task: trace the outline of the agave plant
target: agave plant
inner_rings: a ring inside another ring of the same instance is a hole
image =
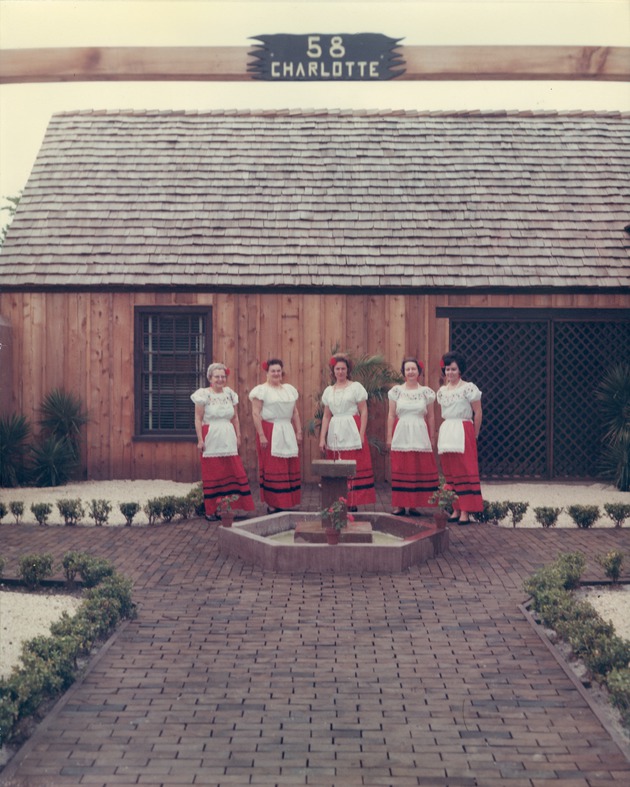
[[[58,440],[66,440],[70,450],[76,462],[80,460],[80,445],[81,429],[88,421],[88,414],[84,411],[82,403],[79,397],[62,389],[54,389],[44,397],[41,407],[42,417],[40,423],[47,433]]]
[[[601,463],[603,472],[612,478],[615,485],[620,491],[630,491],[630,364],[622,362],[611,367],[595,392],[600,405],[599,410],[604,430],[603,441],[603,454]]]
[[[0,487],[16,487],[24,480],[24,459],[31,428],[25,416],[13,414],[13,415],[0,417]]]
[[[32,464],[32,475],[35,485],[42,487],[56,486],[65,484],[70,478],[77,465],[77,461],[68,440],[49,436],[42,439],[31,448]]]

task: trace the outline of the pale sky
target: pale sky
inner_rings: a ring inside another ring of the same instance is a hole
[[[630,0],[438,0],[329,2],[314,0],[295,2],[229,2],[217,0],[150,0],[0,0],[0,49],[75,46],[251,46],[255,35],[277,33],[383,33],[410,45],[453,45],[457,44],[630,46]],[[452,110],[456,109],[609,110],[630,111],[630,83],[613,82],[388,82],[377,83],[322,83],[118,82],[0,85],[0,195],[13,195],[25,185],[51,115],[55,112],[82,109],[254,109],[291,108]]]

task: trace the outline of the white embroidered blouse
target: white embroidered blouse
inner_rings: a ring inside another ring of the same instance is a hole
[[[396,402],[396,415],[398,419],[395,427],[391,446],[391,450],[407,452],[415,451],[424,452],[432,452],[432,446],[425,418],[429,405],[435,401],[436,395],[433,390],[425,386],[420,386],[415,389],[407,389],[404,384],[392,387],[388,393],[389,400]]]
[[[328,386],[322,396],[322,403],[329,407],[332,417],[330,421],[326,437],[326,443],[329,450],[333,451],[358,450],[362,448],[360,433],[354,418],[359,412],[358,403],[367,401],[368,395],[366,390],[358,381],[353,381],[345,388],[337,389],[333,386]]]
[[[473,413],[471,402],[480,401],[482,393],[474,383],[462,381],[456,388],[452,389],[442,385],[437,394],[437,400],[441,408],[441,413],[444,420],[440,427],[438,438],[438,453],[464,453],[465,447],[465,442],[463,422],[473,420]]]
[[[204,457],[233,456],[237,454],[237,442],[235,429],[231,422],[235,414],[235,407],[239,402],[238,396],[230,387],[225,387],[221,393],[217,393],[208,388],[200,388],[191,395],[191,399],[195,404],[204,406],[203,424],[208,426],[208,430],[204,440],[204,446],[202,454]]]
[[[249,394],[250,400],[259,400],[263,403],[261,413],[262,420],[273,423],[273,429],[271,443],[271,456],[286,458],[299,456],[298,444],[292,422],[294,408],[299,396],[298,391],[291,385],[286,383],[276,386],[262,383],[251,390]]]

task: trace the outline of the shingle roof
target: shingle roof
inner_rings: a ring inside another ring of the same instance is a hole
[[[65,113],[53,116],[0,257],[0,285],[7,287],[73,287],[188,288],[291,286],[402,288],[468,287],[617,288],[630,286],[630,239],[623,228],[630,223],[630,115],[617,113],[432,113],[300,111],[274,112],[90,112]]]

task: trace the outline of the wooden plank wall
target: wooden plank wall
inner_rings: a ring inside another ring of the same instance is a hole
[[[316,397],[328,380],[327,361],[335,345],[354,354],[383,354],[396,368],[405,354],[415,354],[426,363],[428,386],[439,387],[439,358],[448,347],[448,320],[435,318],[437,306],[485,308],[630,308],[630,295],[551,294],[547,295],[489,294],[453,295],[256,293],[32,293],[10,292],[0,294],[0,314],[12,325],[12,411],[25,414],[36,426],[42,397],[53,388],[62,386],[80,396],[91,416],[83,444],[88,479],[125,479],[160,478],[195,482],[200,475],[194,438],[186,442],[151,442],[134,439],[133,360],[134,305],[213,306],[213,359],[223,361],[232,369],[231,384],[239,394],[243,439],[242,456],[251,479],[256,477],[255,437],[247,393],[265,377],[259,364],[271,354],[284,358],[287,380],[300,390],[300,413],[305,426],[313,416]],[[309,464],[319,455],[317,438],[304,436],[303,478],[314,481]],[[384,440],[385,405],[380,413],[372,412],[371,431]],[[375,469],[379,478],[388,477],[386,460],[375,455]]]

